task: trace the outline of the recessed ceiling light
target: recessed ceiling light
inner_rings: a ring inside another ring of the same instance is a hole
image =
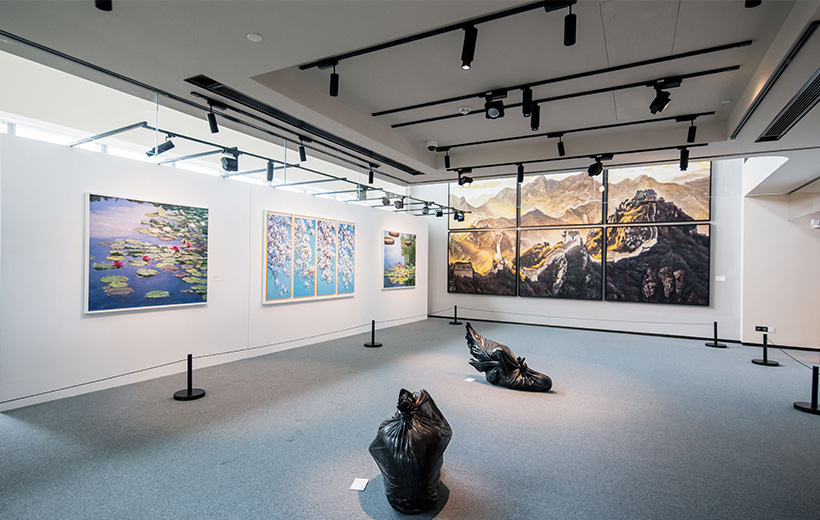
[[[726,105],[729,104],[733,103],[734,100],[732,99],[725,99],[721,101],[720,100],[720,104]]]
[[[248,33],[247,35],[247,39],[252,42],[260,42],[263,40],[263,36],[261,34],[257,33]]]

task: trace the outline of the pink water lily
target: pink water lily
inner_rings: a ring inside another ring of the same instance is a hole
[[[122,268],[124,265],[122,261],[116,260],[114,261],[113,262],[113,266],[116,268]]]
[[[171,247],[174,252],[178,252],[179,251],[179,247],[175,245]]]
[[[143,255],[142,258],[142,260],[148,262],[150,260],[150,256],[148,255]]]
[[[191,243],[187,243],[186,241],[185,246],[187,247],[191,247],[192,244]]]

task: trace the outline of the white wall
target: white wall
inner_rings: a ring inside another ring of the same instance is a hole
[[[270,344],[330,332],[376,320],[400,320],[379,326],[405,324],[404,318],[422,319],[427,309],[427,224],[423,219],[231,180],[208,176],[0,134],[0,284],[0,402],[179,360],[191,352],[195,356]],[[209,273],[208,304],[201,306],[83,315],[85,193],[89,192],[209,208]],[[356,290],[354,297],[262,306],[264,218],[265,209],[354,222],[356,226]],[[417,287],[413,289],[382,291],[381,243],[384,228],[417,234]],[[183,371],[184,363],[3,405],[2,410]],[[194,361],[197,368],[319,341],[314,339]],[[326,339],[367,332],[368,327],[322,337]],[[181,376],[179,390],[186,382]]]
[[[454,294],[447,293],[447,235],[448,220],[444,218],[429,218],[430,262],[429,295],[428,303],[431,313],[445,309],[451,314],[453,305],[458,305],[460,316],[495,320],[609,330],[616,330],[699,337],[712,337],[713,321],[718,321],[720,339],[740,340],[741,299],[740,245],[741,215],[741,160],[714,162],[712,181],[711,260],[711,306],[702,307],[614,302]],[[447,196],[447,185],[432,185],[414,189],[413,196],[444,201]],[[715,281],[716,276],[726,277],[725,281]]]

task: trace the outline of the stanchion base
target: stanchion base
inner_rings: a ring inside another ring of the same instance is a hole
[[[794,402],[794,408],[798,410],[816,415],[820,415],[820,408],[812,408],[811,403],[807,402]]]
[[[199,399],[203,397],[206,393],[204,389],[197,388],[193,388],[190,392],[186,389],[175,392],[173,396],[174,399],[180,401],[189,401]]]
[[[752,359],[751,362],[758,365],[767,366],[779,366],[779,362],[770,360],[756,359]]]
[[[381,347],[382,345],[382,343],[378,342],[367,342],[363,344],[365,345],[363,346],[373,348]]]
[[[713,341],[711,342],[707,342],[704,344],[708,347],[717,348],[727,348],[727,345]]]
[[[459,325],[463,323],[463,322],[455,320],[455,321],[448,322],[450,323],[448,324],[455,325]]]

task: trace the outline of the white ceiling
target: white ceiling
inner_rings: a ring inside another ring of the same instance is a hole
[[[538,99],[738,65],[739,70],[684,80],[680,87],[671,89],[672,101],[664,112],[653,117],[647,108],[655,92],[646,86],[541,104],[540,132],[555,132],[711,111],[716,114],[697,119],[698,141],[709,145],[691,149],[691,158],[788,154],[798,150],[802,160],[785,163],[781,180],[770,189],[781,194],[820,176],[818,161],[805,161],[806,148],[818,148],[820,109],[815,108],[782,139],[772,143],[754,143],[756,138],[820,65],[820,33],[813,36],[757,108],[735,140],[730,137],[755,96],[807,26],[820,18],[820,2],[764,0],[758,8],[745,9],[743,0],[581,0],[572,8],[578,19],[577,44],[566,48],[562,42],[564,10],[547,13],[539,9],[478,25],[478,42],[472,70],[460,70],[462,30],[341,61],[337,69],[341,79],[339,98],[328,96],[329,70],[299,70],[299,65],[528,3],[511,1],[429,0],[176,1],[114,0],[111,13],[95,9],[93,0],[71,1],[0,1],[0,29],[15,37],[0,36],[0,49],[148,98],[150,92],[21,42],[21,38],[201,105],[192,92],[206,93],[184,80],[202,74],[301,120],[423,173],[415,176],[383,164],[377,171],[403,183],[422,183],[454,179],[455,173],[444,169],[443,154],[429,152],[425,144],[433,139],[441,147],[481,140],[533,135],[519,108],[509,108],[504,118],[489,121],[479,114],[393,129],[392,124],[457,113],[460,107],[483,110],[483,99],[477,98],[378,117],[373,112],[627,64],[752,39],[751,46],[535,87],[533,96]],[[569,159],[558,160],[554,139],[543,137],[486,145],[453,148],[451,156],[453,168],[506,163],[496,168],[475,168],[473,177],[514,173],[514,162],[528,161],[527,172],[586,168],[594,154],[671,146],[671,151],[616,154],[609,166],[678,160],[677,146],[685,145],[687,124],[673,121],[567,134],[564,139]],[[202,117],[202,111],[166,98],[164,104]],[[505,103],[519,103],[521,90],[511,90]],[[260,33],[264,40],[253,44],[245,35]],[[263,136],[238,124],[235,129]]]

